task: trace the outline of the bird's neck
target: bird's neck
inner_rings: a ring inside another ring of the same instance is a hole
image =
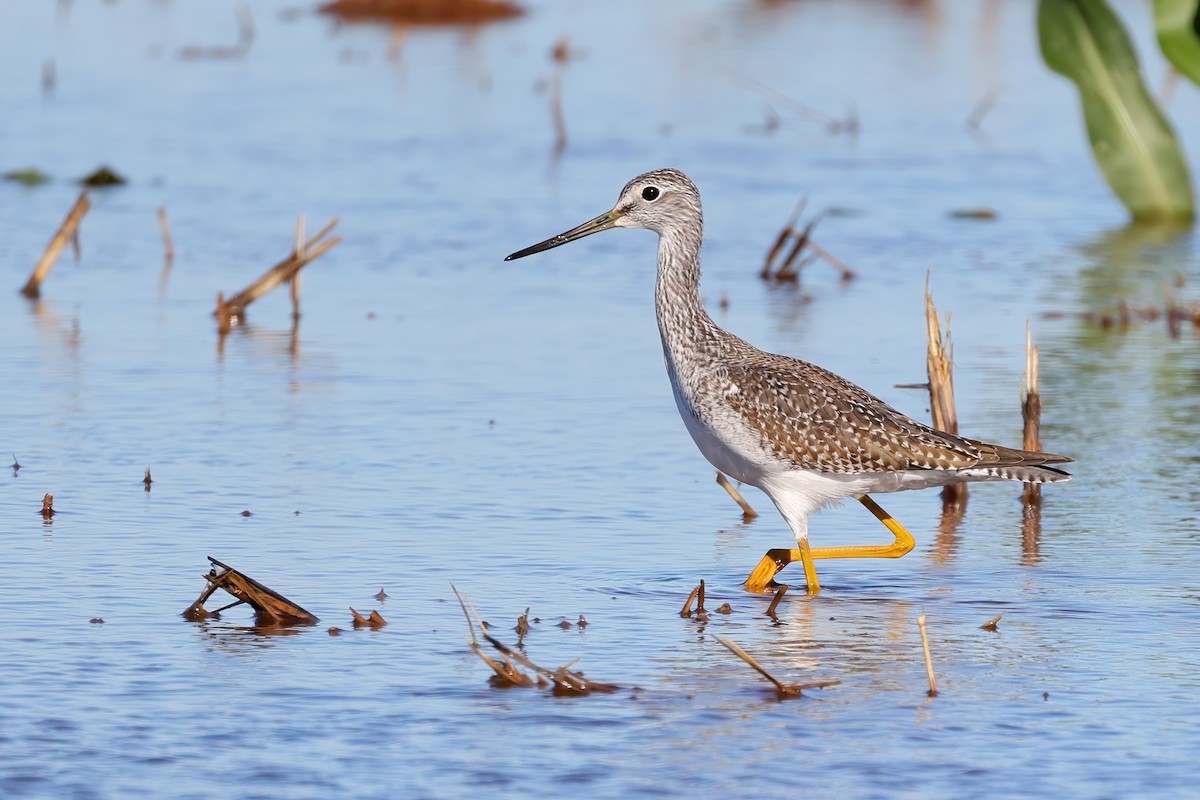
[[[672,229],[660,234],[658,253],[656,288],[656,313],[664,349],[669,361],[674,361],[687,352],[694,351],[706,340],[711,340],[718,330],[703,307],[699,292],[702,227],[698,224]]]

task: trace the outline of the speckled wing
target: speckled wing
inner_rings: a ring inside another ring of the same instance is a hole
[[[835,473],[886,472],[908,470],[955,470],[1017,466],[1036,466],[1070,460],[1062,457],[1003,448],[940,432],[913,420],[857,386],[820,367],[783,356],[760,354],[724,367],[724,398],[762,438],[765,447],[799,468]]]

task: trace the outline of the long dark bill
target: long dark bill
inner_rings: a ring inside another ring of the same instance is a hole
[[[506,257],[504,261],[510,261],[560,246],[595,233],[610,229],[615,226],[619,216],[615,211],[609,211],[583,224],[544,241],[513,253]]]

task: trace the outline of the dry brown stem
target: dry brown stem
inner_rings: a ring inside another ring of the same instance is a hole
[[[839,684],[840,680],[825,681],[800,684],[784,684],[776,678],[756,659],[733,641],[720,636],[715,636],[716,640],[748,664],[769,681],[773,684],[780,699],[801,696],[803,689],[824,688]]]
[[[928,679],[929,685],[928,695],[932,697],[938,694],[926,628],[926,617],[922,613],[918,618],[918,622]]]
[[[928,286],[927,276],[925,298],[928,346],[927,353],[927,371],[929,382],[930,402],[933,428],[956,435],[957,428],[952,369],[953,350],[950,341],[950,322],[947,316],[944,342],[939,316]],[[944,503],[961,503],[966,497],[966,484],[951,484],[943,488],[942,496]]]
[[[226,333],[243,322],[246,308],[253,302],[284,282],[295,281],[303,267],[319,257],[341,241],[341,236],[324,239],[339,221],[335,217],[313,237],[305,240],[303,234],[303,216],[301,216],[297,228],[296,243],[292,252],[282,261],[271,268],[245,289],[227,300],[219,292],[217,306],[214,312],[220,331]],[[298,297],[293,295],[294,315],[298,315]]]
[[[1041,452],[1040,427],[1041,401],[1038,385],[1039,381],[1039,350],[1032,342],[1030,326],[1027,321],[1026,338],[1026,358],[1025,381],[1022,395],[1023,437],[1023,449]],[[1039,502],[1041,496],[1040,485],[1033,483],[1025,483],[1022,495],[1022,501],[1030,505]]]
[[[369,615],[365,616],[358,612],[352,607],[350,609],[354,628],[368,627],[376,629],[386,626],[386,621],[378,611],[372,610]]]
[[[701,587],[698,585],[692,589],[679,614],[681,617],[688,618],[692,616],[692,605],[698,595]]]
[[[777,608],[787,591],[789,586],[785,585],[780,585],[766,611],[767,616],[774,620],[778,620],[777,613]]]
[[[21,290],[22,294],[29,298],[36,298],[40,296],[40,286],[50,272],[55,262],[69,241],[75,237],[82,219],[90,207],[87,188],[81,193],[58,230],[51,239],[46,249],[34,268],[27,282]]]
[[[494,681],[503,685],[532,686],[545,686],[547,681],[552,686],[554,694],[582,695],[615,691],[618,686],[588,680],[582,673],[569,670],[570,663],[553,671],[536,664],[523,654],[492,636],[477,616],[472,620],[473,609],[468,613],[467,603],[452,585],[471,630],[472,648],[480,658],[492,668],[495,673]],[[502,655],[503,663],[493,659],[483,652],[475,633],[475,623],[479,628],[480,634]],[[517,663],[540,675],[536,683],[517,668]]]
[[[760,279],[780,282],[797,283],[802,270],[817,259],[823,260],[838,271],[843,281],[853,280],[855,273],[846,264],[813,241],[812,232],[823,216],[818,214],[801,229],[796,227],[806,205],[806,198],[802,198],[786,224],[774,240],[766,255],[763,267],[759,274]],[[787,253],[776,267],[777,259],[790,240],[792,244]]]

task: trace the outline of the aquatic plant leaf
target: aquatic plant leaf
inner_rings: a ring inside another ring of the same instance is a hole
[[[1,177],[6,181],[10,181],[20,183],[27,187],[34,187],[45,183],[49,181],[49,176],[40,170],[34,167],[5,172]]]
[[[1156,32],[1161,50],[1178,71],[1200,86],[1200,0],[1155,0],[1154,11]]]
[[[1038,31],[1043,58],[1051,69],[1071,79],[1079,88],[1087,129],[1094,155],[1109,184],[1136,221],[1191,219],[1194,215],[1194,198],[1188,167],[1173,130],[1146,89],[1135,52],[1124,27],[1103,0],[1039,0]]]
[[[102,187],[124,185],[126,182],[125,178],[107,166],[102,166],[95,171],[79,180],[80,184],[91,187]]]

